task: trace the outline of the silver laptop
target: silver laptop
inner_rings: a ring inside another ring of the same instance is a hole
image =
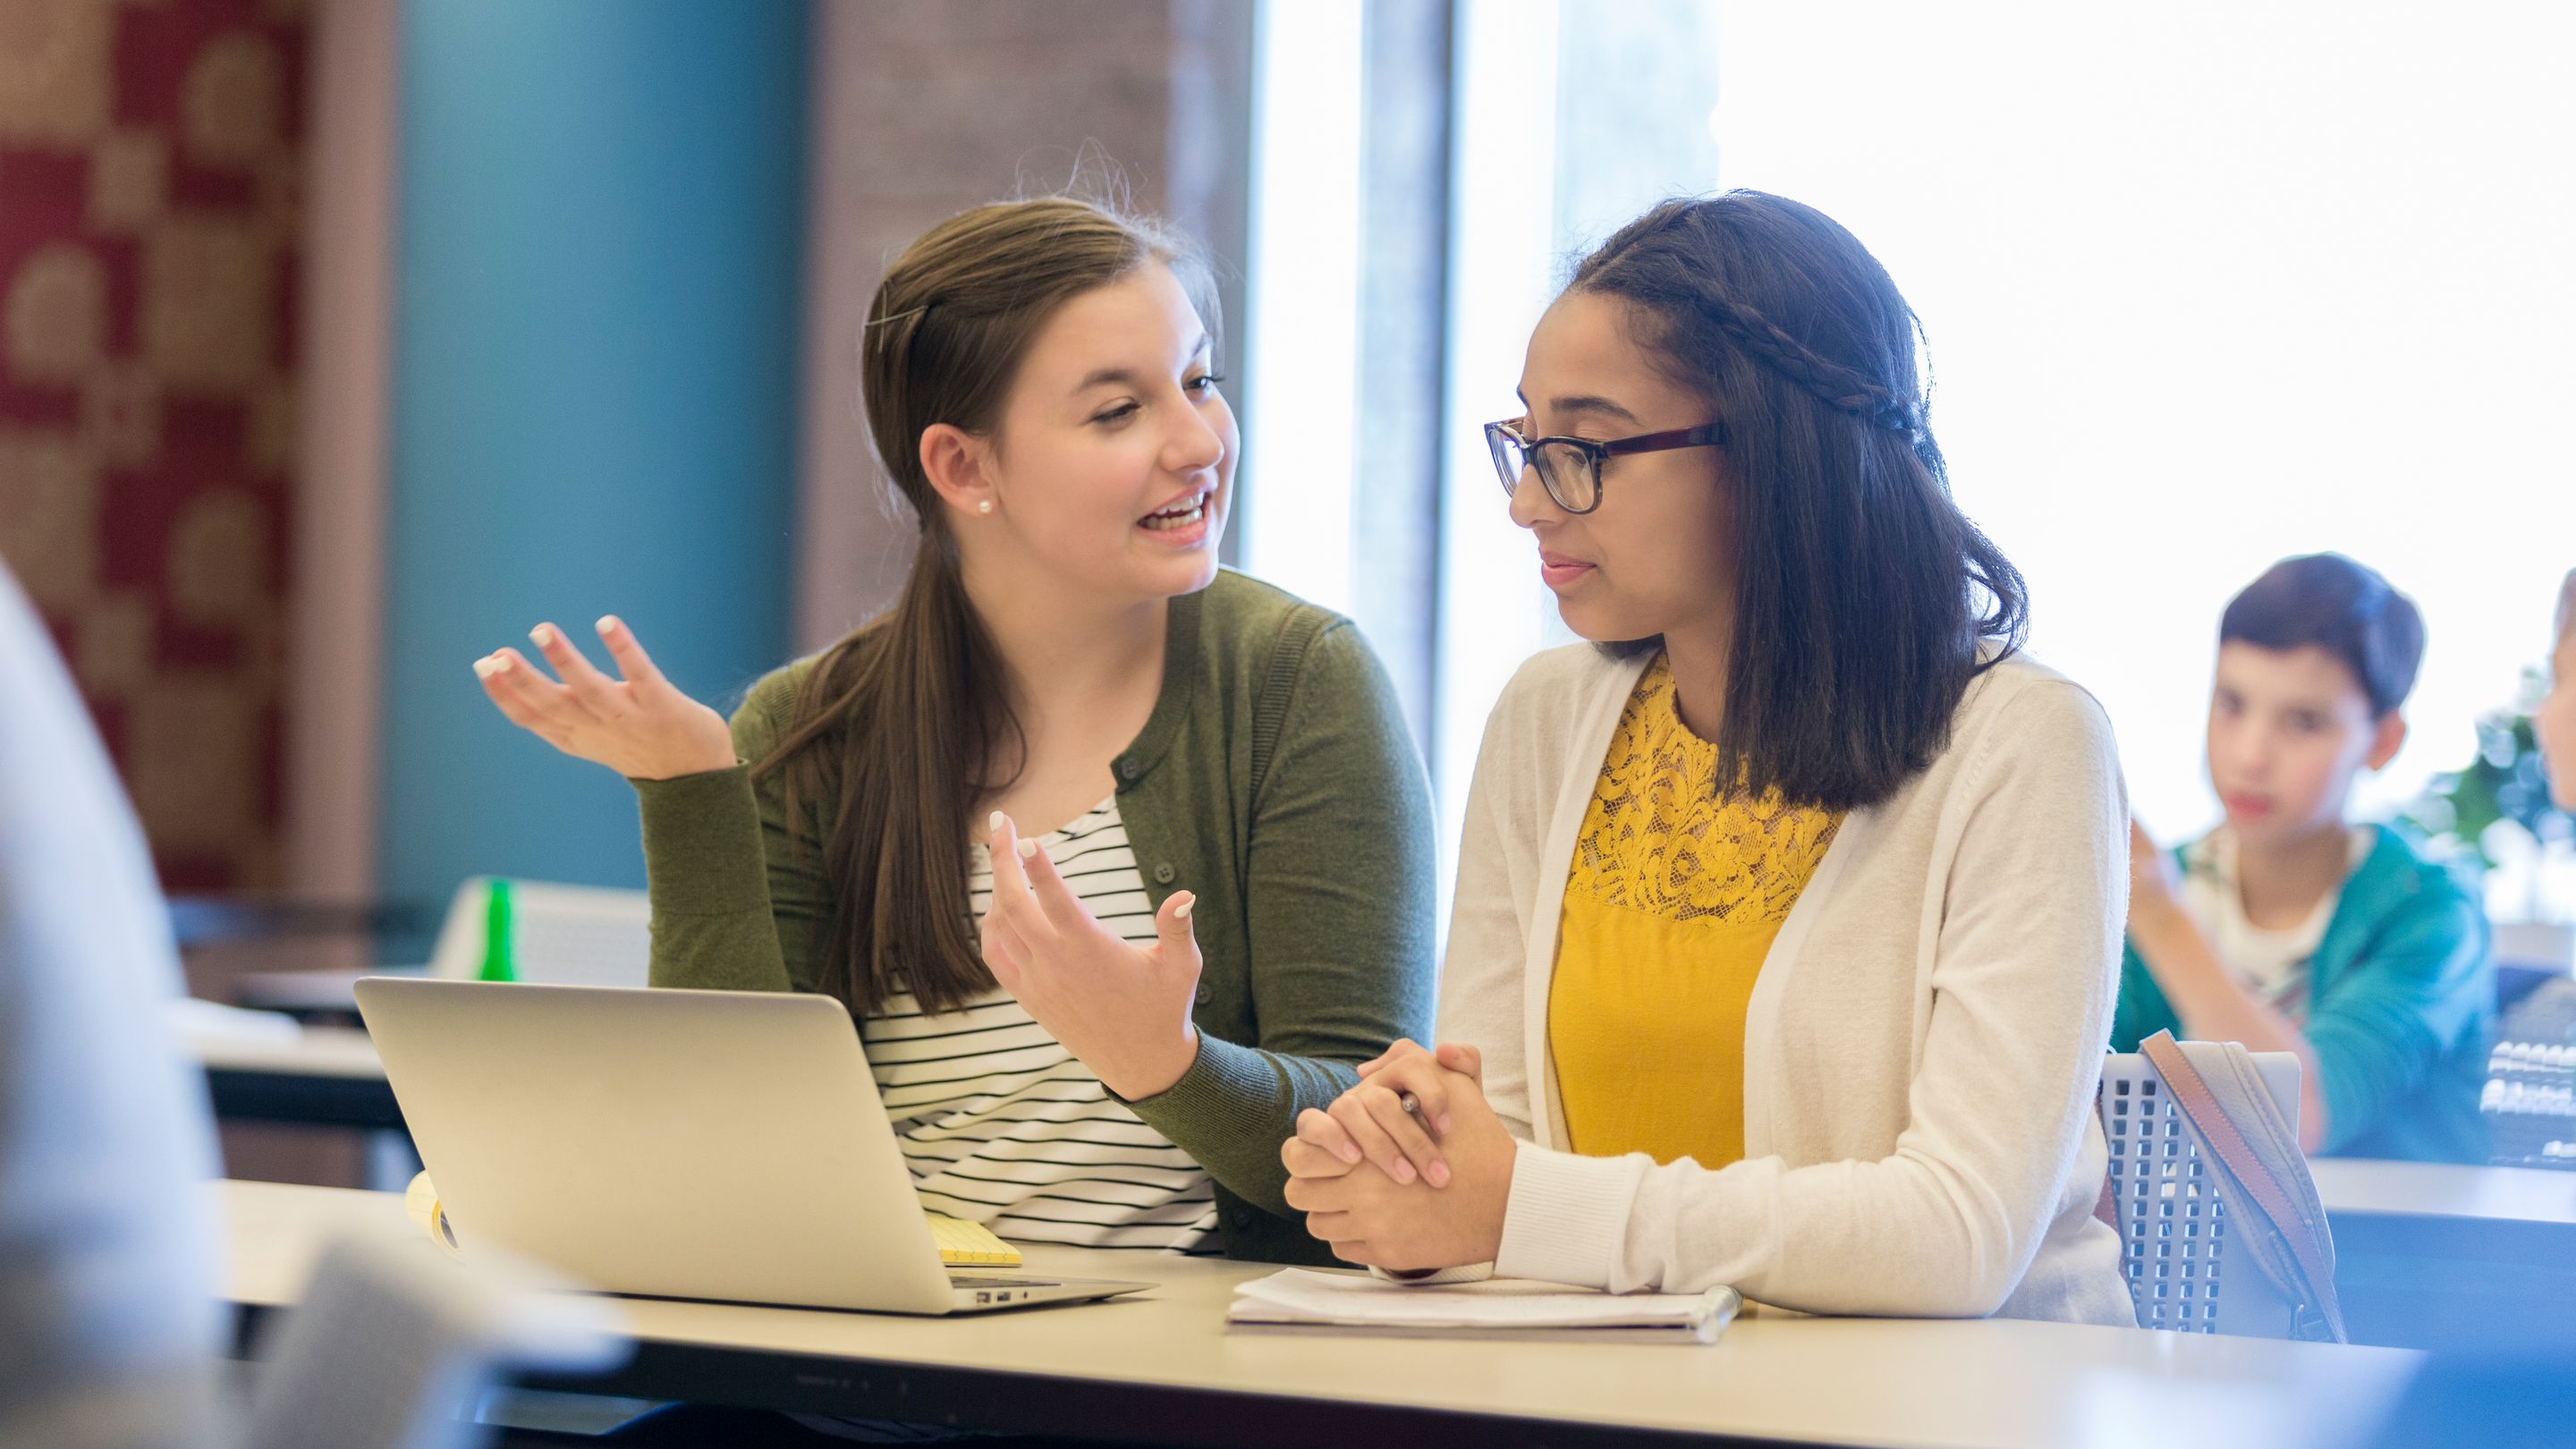
[[[369,978],[355,983],[356,1001],[463,1253],[486,1241],[508,1246],[613,1293],[923,1314],[946,1314],[1095,1300],[1155,1286],[1144,1282],[1060,1278],[1023,1269],[951,1270],[943,1265],[846,1007],[822,996]]]

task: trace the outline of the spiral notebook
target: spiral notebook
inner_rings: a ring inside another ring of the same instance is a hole
[[[1291,1269],[1238,1285],[1227,1319],[1232,1331],[1528,1339],[1571,1342],[1713,1343],[1742,1306],[1735,1289],[1722,1287],[1697,1294],[1617,1294],[1528,1280],[1502,1279],[1434,1286],[1400,1285],[1366,1275]]]

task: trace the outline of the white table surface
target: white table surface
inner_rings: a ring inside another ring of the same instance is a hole
[[[1747,1316],[1713,1346],[1601,1346],[1227,1334],[1222,1317],[1234,1283],[1270,1269],[1214,1260],[1034,1247],[1027,1254],[1034,1271],[1156,1279],[1156,1291],[1113,1303],[941,1320],[660,1300],[624,1300],[632,1333],[649,1342],[889,1364],[1079,1378],[1128,1385],[1438,1409],[1510,1419],[1558,1420],[1810,1442],[1904,1446],[2259,1446],[2282,1449],[2350,1443],[2402,1389],[2418,1358],[2400,1351],[2010,1321],[1944,1322]],[[239,1305],[293,1304],[323,1241],[341,1232],[412,1241],[431,1254],[392,1194],[229,1181],[211,1187],[226,1224],[225,1296]]]
[[[355,1013],[354,987],[357,981],[371,977],[390,976],[417,979],[427,975],[427,967],[378,967],[359,970],[319,970],[249,973],[238,979],[234,988],[237,1001],[245,1007],[294,1012]]]
[[[276,1039],[201,1039],[191,1044],[199,1064],[209,1070],[252,1072],[284,1076],[303,1075],[383,1082],[386,1076],[378,1052],[365,1031],[355,1028],[306,1027],[292,1037]]]
[[[2327,1214],[2454,1218],[2501,1223],[2525,1223],[2576,1228],[2576,1172],[2537,1169],[2340,1158],[2312,1159],[2311,1171]]]

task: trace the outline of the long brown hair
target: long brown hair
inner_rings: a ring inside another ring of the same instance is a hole
[[[981,959],[968,909],[969,816],[977,800],[1008,786],[1021,767],[1024,738],[1000,687],[1000,659],[965,592],[954,533],[920,462],[920,438],[935,423],[982,435],[993,428],[1036,332],[1067,301],[1157,263],[1172,268],[1214,334],[1215,300],[1197,256],[1153,223],[1075,198],[988,204],[953,217],[917,239],[890,268],[873,297],[862,343],[862,396],[879,461],[920,524],[916,556],[896,604],[823,653],[799,687],[789,728],[757,774],[780,773],[789,819],[801,831],[804,800],[826,804],[820,851],[831,894],[821,946],[819,987],[864,1014],[907,988],[927,1011],[951,1010],[995,983]]]

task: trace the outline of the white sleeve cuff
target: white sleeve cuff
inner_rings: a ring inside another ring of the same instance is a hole
[[[1368,1271],[1379,1280],[1406,1286],[1438,1286],[1483,1281],[1494,1276],[1494,1264],[1487,1262],[1421,1272],[1399,1273],[1373,1267]]]
[[[1596,1158],[1548,1150],[1523,1141],[1518,1146],[1501,1243],[1493,1271],[1498,1275],[1604,1289],[1611,1288],[1644,1157]]]

